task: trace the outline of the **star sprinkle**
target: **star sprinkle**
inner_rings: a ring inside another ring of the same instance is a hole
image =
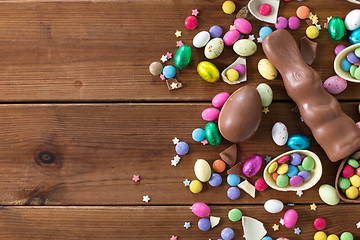
[[[257,43],[262,43],[263,39],[260,37],[257,38]]]
[[[294,234],[299,235],[301,233],[301,229],[298,227],[294,229]]]
[[[170,85],[172,89],[176,89],[178,86],[179,85],[175,82],[174,82]]]
[[[315,203],[314,203],[310,205],[310,210],[315,211],[316,211],[317,207]]]
[[[143,201],[147,203],[150,201],[150,197],[148,195],[144,195],[146,196],[143,196]]]
[[[312,14],[314,13],[310,12],[308,18],[311,19],[312,19],[314,15]]]
[[[199,13],[198,9],[194,9],[193,11],[192,9],[192,14],[193,16],[197,16]]]
[[[201,142],[203,145],[207,145],[208,143],[207,139],[202,140]]]
[[[265,160],[267,163],[271,161],[271,156],[267,156],[266,155]]]
[[[249,35],[248,39],[252,41],[255,40],[255,36],[253,35]]]
[[[324,23],[323,28],[326,29],[328,28],[328,23]]]
[[[175,145],[179,143],[179,139],[176,137],[173,139],[172,140],[174,144]]]
[[[327,23],[329,23],[332,18],[332,16],[328,16],[330,17],[327,17]]]
[[[236,29],[234,25],[230,25],[229,31],[230,30],[235,30]]]
[[[133,180],[134,182],[138,182],[140,179],[139,175],[133,175],[132,181]]]
[[[317,24],[316,26],[318,30],[321,30],[321,28],[322,30],[321,25]]]
[[[190,185],[190,181],[187,179],[186,178],[183,182],[186,188],[187,187]]]
[[[175,159],[178,163],[181,159],[182,158],[178,155],[177,155],[174,157],[174,161]]]
[[[282,218],[281,217],[279,223],[282,225],[284,225],[284,219]]]
[[[174,236],[174,235],[169,239],[172,240],[177,240],[177,236]]]
[[[180,40],[181,41],[177,41],[176,43],[176,47],[181,47],[184,43]]]
[[[167,59],[171,59],[172,57],[172,53],[168,52],[166,54]]]
[[[300,121],[303,122],[304,122],[303,118],[301,117],[300,116]]]
[[[313,16],[310,18],[312,21],[312,23],[316,25],[317,23],[318,25],[318,17],[315,13],[315,15],[311,15]]]
[[[160,74],[160,78],[161,80],[165,80],[167,78],[162,74]]]
[[[177,30],[176,29],[175,35],[177,38],[181,37],[182,33],[181,31]]]
[[[189,229],[191,226],[190,222],[185,222],[184,227],[187,229]]]
[[[278,224],[274,224],[272,227],[274,231],[278,231],[279,229],[279,225]]]
[[[262,112],[266,114],[271,111],[267,108],[269,107],[264,107],[262,111]]]
[[[161,59],[160,59],[163,63],[167,61],[168,60],[166,56],[167,55],[162,55]]]
[[[356,225],[356,226],[359,230],[360,226],[360,220]]]
[[[303,194],[302,190],[297,190],[296,192],[296,196],[297,194],[300,198]]]
[[[171,166],[178,166],[176,165],[180,162],[174,159],[172,160],[171,161]]]

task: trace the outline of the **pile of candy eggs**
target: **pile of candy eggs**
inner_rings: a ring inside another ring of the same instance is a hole
[[[349,52],[344,59],[342,59],[340,64],[342,69],[347,72],[350,72],[350,75],[355,78],[355,79],[360,80],[360,69],[359,64],[360,66],[360,46],[353,51],[354,52]]]
[[[351,159],[348,159],[344,167],[341,172],[341,176],[339,178],[337,183],[339,187],[345,194],[348,199],[355,199],[359,197],[360,195],[360,172],[359,161],[349,158]]]

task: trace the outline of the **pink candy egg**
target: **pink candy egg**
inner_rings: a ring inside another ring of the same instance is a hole
[[[290,156],[284,156],[280,158],[280,160],[279,158],[277,162],[280,164],[286,163],[290,158]]]
[[[298,214],[297,213],[294,209],[289,209],[291,210],[286,211],[284,215],[284,223],[287,228],[293,228],[297,222],[298,218]]]
[[[303,178],[300,176],[297,175],[290,178],[290,185],[294,187],[298,187],[302,185],[303,181]]]
[[[226,92],[220,92],[222,93],[218,93],[212,100],[212,102],[213,106],[218,108],[222,107],[227,100],[230,96],[230,94]]]
[[[239,39],[240,35],[239,31],[235,29],[228,31],[223,37],[224,44],[227,46],[231,46],[232,45]]]
[[[218,119],[220,112],[220,110],[216,108],[208,108],[206,109],[202,112],[202,116],[203,120],[208,121],[216,121]]]
[[[335,55],[337,55],[343,50],[346,48],[344,45],[337,45],[334,50]]]
[[[263,178],[261,178],[255,181],[255,189],[258,191],[262,191],[266,190],[268,186],[266,182]]]
[[[280,238],[275,239],[277,240],[290,240],[288,238],[280,237]]]
[[[325,229],[326,225],[327,224],[325,219],[323,218],[316,218],[313,223],[313,226],[316,228],[314,229],[321,230]]]
[[[347,165],[343,168],[342,172],[342,176],[346,178],[347,178],[351,177],[354,173],[354,171],[353,167],[349,166],[351,165]]]
[[[251,32],[252,28],[251,24],[250,23],[250,22],[243,18],[238,18],[234,21],[234,25],[235,27],[240,33],[245,34],[249,34]]]
[[[295,29],[299,28],[300,24],[300,19],[298,17],[292,16],[294,17],[290,17],[288,20],[288,24],[289,28],[294,30]]]
[[[261,4],[258,10],[259,10],[259,14],[263,16],[268,16],[271,12],[271,6],[268,4]]]
[[[331,77],[327,78],[323,84],[324,89],[329,93],[332,94],[338,94],[342,92],[346,89],[347,85],[347,81],[340,77],[336,75]]]
[[[245,176],[250,177],[251,177],[257,174],[260,169],[262,165],[262,159],[260,155],[254,154],[247,158],[244,164],[243,165],[243,169],[242,169]]]
[[[286,18],[284,17],[278,17],[277,22],[275,24],[275,28],[279,29],[283,29],[287,28],[288,22]]]
[[[198,203],[194,203],[191,208],[192,212],[197,216],[202,218],[206,217],[210,215],[210,208],[205,204],[201,202],[196,202]]]
[[[194,29],[198,26],[198,22],[197,18],[193,16],[190,16],[186,18],[185,21],[185,27],[190,30]]]

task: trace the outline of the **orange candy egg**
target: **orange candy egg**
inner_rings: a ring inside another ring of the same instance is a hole
[[[296,15],[301,19],[305,19],[309,17],[310,11],[308,7],[304,6],[300,6],[300,8],[299,6],[296,12]]]
[[[212,167],[216,173],[217,172],[220,173],[224,171],[226,167],[226,165],[224,161],[219,159],[220,160],[215,160],[212,165]]]
[[[274,172],[273,174],[272,172],[272,177],[274,180],[275,181],[278,179],[276,178],[280,175],[276,172]]]
[[[360,167],[356,169],[355,172],[356,175],[360,176]]]

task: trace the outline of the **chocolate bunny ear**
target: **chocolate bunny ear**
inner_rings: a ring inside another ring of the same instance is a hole
[[[349,156],[360,149],[360,132],[352,119],[342,111],[337,99],[324,90],[319,74],[305,62],[294,39],[288,31],[280,29],[267,35],[264,39],[262,44],[264,52],[267,57],[278,70],[282,76],[287,93],[295,102],[298,106],[301,115],[304,121],[311,130],[315,139],[323,149],[331,161],[336,162]]]

